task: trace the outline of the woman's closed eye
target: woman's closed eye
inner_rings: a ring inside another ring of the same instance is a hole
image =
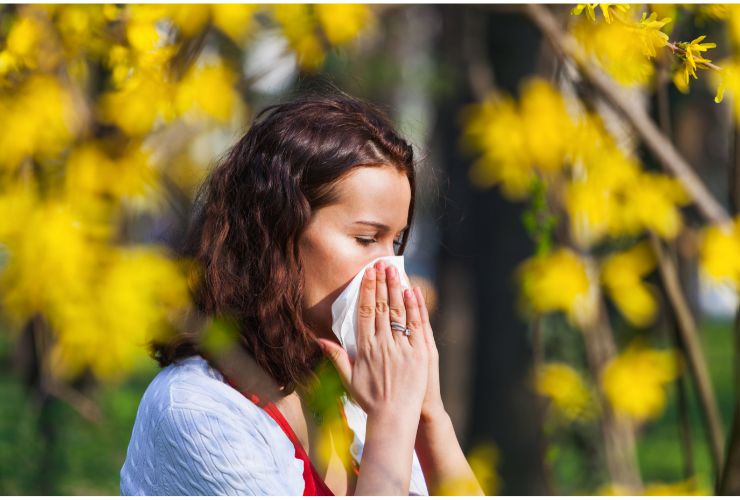
[[[377,242],[377,240],[373,238],[367,239],[369,238],[363,238],[357,237],[355,238],[361,245],[366,246]],[[399,238],[393,241],[394,245],[400,245],[403,241]]]

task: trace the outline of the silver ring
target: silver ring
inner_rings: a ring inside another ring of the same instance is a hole
[[[390,322],[391,330],[394,330],[402,332],[405,336],[410,336],[411,332],[409,328],[402,324],[397,322]]]

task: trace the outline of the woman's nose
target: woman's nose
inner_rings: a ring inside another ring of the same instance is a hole
[[[379,250],[374,257],[375,258],[386,257],[390,257],[395,256],[393,243],[379,247]]]

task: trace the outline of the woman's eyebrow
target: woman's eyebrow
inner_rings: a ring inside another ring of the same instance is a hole
[[[373,221],[359,220],[354,222],[357,224],[361,224],[371,226],[385,231],[389,231],[390,227],[385,224],[379,222]],[[407,226],[403,228],[400,232],[402,232],[407,229],[409,228],[408,224]]]

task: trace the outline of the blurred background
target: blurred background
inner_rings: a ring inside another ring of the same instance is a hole
[[[259,109],[326,82],[382,106],[414,147],[418,162],[417,216],[405,256],[407,272],[428,290],[441,362],[442,395],[464,449],[488,495],[739,492],[736,351],[737,283],[740,278],[740,234],[732,217],[740,199],[737,112],[733,94],[740,86],[735,60],[740,20],[735,6],[709,5],[383,5],[318,4],[274,5],[108,5],[0,5],[0,410],[0,494],[118,495],[120,472],[141,395],[159,368],[146,353],[145,340],[175,329],[188,300],[185,264],[175,253],[196,187],[225,150],[244,133]]]

